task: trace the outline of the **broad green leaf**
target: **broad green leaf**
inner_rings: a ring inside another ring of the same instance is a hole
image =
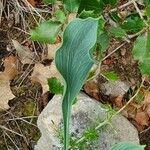
[[[150,5],[150,0],[144,0],[144,2],[146,5]]]
[[[150,18],[150,5],[145,8],[145,12],[146,16]]]
[[[135,144],[136,143],[126,142],[121,142],[117,144],[112,147],[111,150],[144,150],[144,147],[146,146]]]
[[[42,1],[46,4],[53,4],[57,1],[55,0],[44,0]]]
[[[125,37],[126,33],[125,30],[120,27],[113,27],[109,30],[112,35],[113,36],[117,38],[121,38]]]
[[[56,18],[56,20],[62,22],[60,23],[65,23],[66,17],[64,12],[60,10],[57,10],[54,14],[54,15]]]
[[[144,60],[139,62],[139,67],[142,74],[150,75],[150,58],[145,58]]]
[[[108,33],[106,31],[104,32],[98,36],[97,43],[100,44],[101,48],[101,51],[102,53],[105,52],[109,45],[110,39]]]
[[[98,19],[96,19],[88,18],[83,20],[81,19],[76,19],[70,23],[69,24],[64,32],[63,39],[63,43],[61,47],[57,50],[55,57],[55,63],[58,70],[62,76],[64,80],[64,92],[62,106],[63,117],[64,127],[64,150],[68,150],[69,140],[69,123],[71,110],[72,102],[73,104],[75,98],[79,92],[83,84],[86,79],[88,73],[94,63],[94,62],[91,57],[90,53],[96,42],[97,37],[98,23]]]
[[[49,91],[54,94],[62,94],[63,92],[63,86],[56,77],[53,77],[48,79]]]
[[[150,68],[149,70],[150,66],[150,33],[146,33],[145,35],[140,35],[136,40],[134,44],[133,50],[132,54],[133,52],[133,55],[134,59],[139,61],[139,67],[141,71],[142,74],[148,74],[149,76],[150,72]]]
[[[101,10],[102,12],[103,4],[101,4],[101,2],[97,0],[81,0],[81,1],[78,12],[80,14],[83,10],[88,11],[94,11],[92,12],[100,14]]]
[[[57,36],[60,30],[61,26],[62,25],[58,22],[56,22],[49,20],[47,21],[45,21],[42,23],[37,27],[31,31],[31,38],[33,41],[37,41],[47,43],[51,43],[51,44],[55,43],[56,39]]]
[[[107,72],[101,73],[110,81],[114,81],[118,80],[118,75],[113,71],[109,71],[111,72]]]
[[[143,28],[145,25],[143,21],[139,16],[138,14],[132,14],[128,16],[127,16],[122,25],[121,24],[121,28],[123,28],[126,32],[130,32],[134,33],[138,32],[143,29]]]
[[[69,11],[70,12],[77,12],[80,4],[80,0],[63,0],[63,2],[65,9]]]

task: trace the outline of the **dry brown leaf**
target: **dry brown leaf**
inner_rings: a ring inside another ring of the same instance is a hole
[[[91,96],[97,100],[100,100],[100,96],[98,95],[100,95],[98,85],[94,82],[96,81],[91,80],[89,81],[87,81],[84,86],[85,87],[83,87],[86,93]]]
[[[15,48],[17,53],[20,60],[23,64],[29,64],[33,63],[33,61],[35,58],[35,53],[31,52],[29,48],[22,46],[18,41],[14,40],[12,40],[14,47]]]
[[[8,56],[10,57],[6,57],[4,61],[4,65],[5,69],[3,73],[3,75],[4,73],[6,77],[7,75],[8,79],[9,80],[10,80],[14,78],[18,73],[17,67],[16,66],[17,58],[13,56]]]
[[[44,65],[40,63],[36,63],[38,64],[35,64],[34,70],[31,76],[30,77],[31,81],[34,82],[39,82],[41,85],[43,90],[43,94],[49,90],[48,84],[47,83],[47,79],[53,77],[60,78],[60,75],[57,70],[53,62],[50,66],[44,66]]]
[[[146,110],[145,110],[148,116],[150,117],[150,103],[148,106],[147,104]]]
[[[36,4],[35,0],[27,0],[34,8]]]
[[[148,91],[147,91],[144,98],[143,104],[146,105],[150,104],[150,92]]]
[[[8,104],[9,100],[13,99],[15,97],[12,93],[11,89],[10,88],[10,80],[14,78],[18,73],[16,65],[16,57],[12,56],[7,57],[4,61],[4,65],[5,69],[4,72],[0,72],[0,111],[5,110],[9,108]]]
[[[58,44],[49,44],[48,47],[48,52],[46,56],[43,55],[42,58],[42,60],[47,59],[54,59],[55,53],[57,49],[60,45],[60,43],[56,43]]]
[[[120,96],[116,97],[115,100],[114,98],[112,102],[113,102],[115,106],[121,108],[122,106],[122,104],[123,96]]]
[[[122,113],[125,117],[134,119],[137,112],[137,110],[139,107],[139,105],[135,105],[132,101],[129,105],[128,104],[126,108],[125,106],[125,108],[122,112]]]
[[[140,111],[142,112],[137,112],[137,113],[135,117],[136,122],[140,125],[143,126],[149,126],[149,117],[145,111]]]
[[[12,93],[11,89],[10,88],[10,82],[7,80],[1,80],[0,78],[0,111],[6,110],[9,109],[9,105],[8,104],[9,100],[13,99],[15,97]]]

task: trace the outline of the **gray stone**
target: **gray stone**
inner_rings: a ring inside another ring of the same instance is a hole
[[[61,96],[54,96],[54,97],[49,103],[40,115],[37,123],[42,135],[37,144],[35,147],[35,150],[61,150],[62,145],[57,135],[57,133],[60,129],[62,125],[62,121],[61,100]],[[100,122],[106,118],[106,109],[102,108],[100,103],[90,98],[84,94],[80,93],[82,94],[79,94],[77,103],[72,106],[72,113],[70,127],[70,133],[76,137],[80,137],[87,129],[88,128],[98,124]],[[122,116],[115,116],[112,121],[111,126],[107,126],[103,128],[98,131],[99,137],[94,141],[89,143],[88,147],[85,149],[90,150],[109,150],[109,149],[112,145],[121,141],[128,141],[136,143],[139,143],[138,133],[136,129],[134,127],[127,119]]]
[[[100,85],[101,89],[101,90],[104,94],[110,96],[108,95],[115,96],[122,96],[129,90],[129,86],[125,83],[121,81],[117,80],[118,81],[108,82],[103,83]]]

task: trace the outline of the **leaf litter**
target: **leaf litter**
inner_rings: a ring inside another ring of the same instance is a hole
[[[55,77],[59,78],[59,75],[52,61],[51,65],[46,66],[39,62],[34,61],[35,59],[35,53],[30,50],[29,48],[22,45],[16,40],[14,40],[13,43],[16,51],[17,57],[12,55],[9,56],[4,59],[4,71],[0,73],[0,85],[1,91],[7,91],[7,95],[3,99],[2,104],[0,100],[0,108],[3,107],[3,109],[8,110],[9,106],[8,101],[16,98],[15,95],[17,94],[13,94],[10,85],[11,81],[18,75],[18,70],[16,63],[18,59],[23,65],[33,63],[34,65],[33,70],[27,78],[33,83],[40,83],[42,90],[43,96],[48,90],[47,79],[51,77]],[[131,56],[130,47],[128,44],[121,49],[121,57],[119,52],[112,55],[107,59],[109,60],[102,63],[102,71],[110,71],[115,70],[119,77],[122,81],[127,81],[131,87],[135,86],[136,81],[140,81],[139,71],[136,63]],[[145,126],[149,126],[150,106],[150,101],[149,97],[150,97],[149,91],[145,90],[148,92],[144,95],[144,100],[139,105],[135,101],[129,104],[123,113],[125,113],[127,118],[136,121],[135,125],[140,132],[145,130]],[[116,95],[117,96],[104,95],[101,91],[99,87],[99,83],[104,83],[98,81],[98,86],[96,82],[90,81],[85,84],[83,89],[84,89],[86,93],[98,100],[104,99],[104,103],[110,103],[117,109],[121,108],[126,102],[130,98],[125,98],[124,96]],[[41,56],[42,61],[45,59],[53,60],[55,54],[55,50],[61,45],[58,43],[48,45],[47,55]],[[108,53],[112,51],[115,47],[122,44],[114,39],[111,42],[110,47],[107,52]],[[36,0],[27,0],[33,7],[36,5]],[[69,20],[72,20],[77,14],[69,14]],[[2,92],[0,94],[1,98],[3,97]],[[31,105],[29,103],[28,107]],[[32,107],[35,106],[31,104]]]

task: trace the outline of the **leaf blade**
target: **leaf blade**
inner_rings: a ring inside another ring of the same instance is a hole
[[[66,29],[63,36],[63,43],[61,47],[57,50],[55,58],[55,63],[57,68],[64,79],[65,82],[63,99],[62,108],[63,112],[64,130],[64,150],[68,150],[69,140],[69,135],[68,137],[69,131],[69,121],[71,109],[71,106],[76,96],[79,92],[86,78],[87,74],[94,63],[94,62],[91,58],[90,54],[90,50],[92,49],[96,42],[97,35],[98,21],[97,19],[95,19],[89,18],[84,20],[80,19],[77,19],[71,22]]]
[[[112,147],[111,150],[144,150],[144,147],[146,146],[135,144],[136,143],[126,142],[121,142],[117,144]]]

